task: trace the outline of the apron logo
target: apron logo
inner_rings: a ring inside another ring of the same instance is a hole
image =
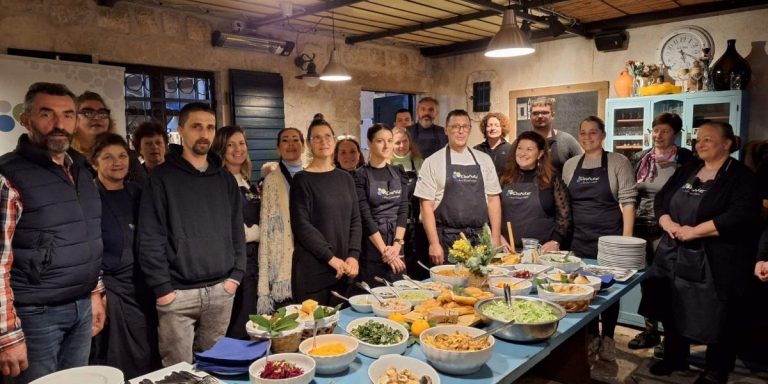
[[[386,200],[399,199],[401,194],[401,189],[391,190],[391,191],[386,189],[382,187],[377,189],[377,195],[382,198]]]
[[[477,181],[479,177],[475,174],[464,174],[459,171],[453,171],[452,175],[452,179],[458,182],[467,183],[472,183]]]
[[[512,199],[516,199],[520,200],[527,199],[531,196],[532,192],[524,192],[526,191],[521,192],[515,191],[511,189],[507,191],[507,197]]]
[[[682,190],[685,193],[692,196],[699,196],[703,195],[706,191],[706,189],[700,188],[694,188],[692,184],[691,183],[687,183],[683,185]]]
[[[577,181],[575,182],[582,184],[595,184],[600,181],[600,176],[594,177],[578,176]]]

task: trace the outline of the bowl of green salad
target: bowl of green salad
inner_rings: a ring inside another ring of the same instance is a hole
[[[495,334],[496,337],[515,342],[535,342],[545,340],[552,336],[556,331],[560,320],[566,315],[566,311],[559,305],[539,298],[522,296],[512,296],[510,304],[506,303],[503,297],[490,298],[478,301],[475,305],[475,312],[487,322],[491,322],[490,327],[494,327],[514,320],[515,324]]]
[[[364,355],[375,359],[386,354],[401,354],[406,350],[409,334],[404,326],[394,321],[385,318],[375,317],[363,317],[351,321],[346,328],[347,333],[356,338],[359,342],[358,352]]]

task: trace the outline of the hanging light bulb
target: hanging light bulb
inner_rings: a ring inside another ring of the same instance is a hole
[[[320,75],[320,80],[327,81],[346,81],[351,80],[351,77],[343,65],[339,61],[336,50],[335,43],[335,19],[332,11],[331,13],[332,19],[332,33],[333,49],[330,55],[329,63],[327,65]]]
[[[503,14],[502,24],[500,30],[493,38],[489,44],[484,54],[487,57],[513,57],[531,54],[535,51],[530,40],[526,34],[518,28],[514,11],[512,8],[508,7]]]

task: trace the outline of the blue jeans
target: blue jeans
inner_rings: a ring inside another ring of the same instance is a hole
[[[16,311],[21,323],[25,336],[29,366],[21,375],[13,380],[14,384],[25,384],[38,378],[60,370],[87,365],[90,351],[92,318],[91,301],[90,294],[84,297],[68,303],[52,306],[17,306]]]

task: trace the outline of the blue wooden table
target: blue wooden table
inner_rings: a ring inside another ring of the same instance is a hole
[[[639,272],[626,283],[617,283],[606,290],[601,291],[591,304],[589,311],[581,313],[569,313],[560,321],[556,335],[544,342],[529,344],[512,343],[501,339],[497,339],[492,357],[488,362],[479,372],[466,376],[456,376],[441,374],[441,382],[445,384],[464,383],[491,383],[502,382],[507,383],[515,381],[548,356],[552,351],[585,327],[593,319],[637,285],[643,279],[643,273]],[[327,383],[339,383],[360,384],[369,382],[368,373],[368,367],[375,360],[359,354],[348,370],[341,374],[330,376],[316,376],[314,382],[318,384]],[[353,319],[373,315],[358,313],[349,309],[342,310],[338,327],[345,327]],[[414,344],[403,354],[423,361],[427,361],[418,344]],[[240,376],[235,378],[219,377],[229,384],[249,384],[248,376]]]

